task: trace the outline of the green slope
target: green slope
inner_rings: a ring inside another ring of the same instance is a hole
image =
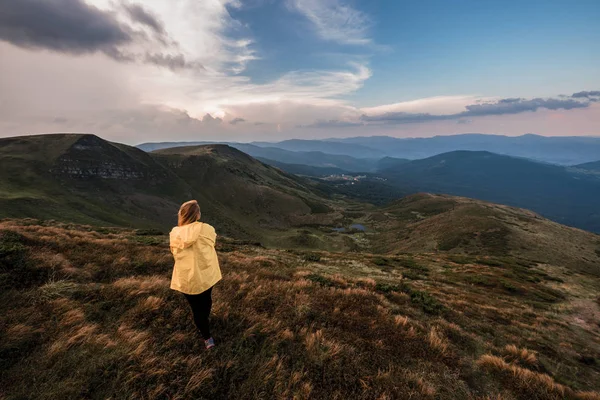
[[[600,181],[599,177],[593,174],[578,173],[569,168],[485,152],[458,151],[439,155],[426,159],[413,161],[380,171],[381,175],[401,188],[416,192],[428,192],[443,193],[480,199],[530,209],[558,222],[600,233]]]
[[[108,142],[92,135],[58,134],[4,139],[0,140],[0,164],[1,168],[0,217],[28,217],[90,223],[98,223],[131,226],[166,226],[168,220],[172,220],[172,213],[165,213],[166,209],[175,206],[181,200],[191,196],[190,188],[173,174],[142,151],[128,146]]]
[[[26,217],[92,224],[159,228],[165,230],[175,224],[177,209],[181,203],[192,198],[199,199],[203,212],[203,220],[220,227],[220,233],[242,238],[285,245],[294,245],[294,239],[305,226],[317,226],[334,223],[340,216],[325,193],[320,191],[309,181],[284,173],[278,169],[264,164],[237,150],[225,145],[186,147],[149,154],[133,147],[106,141],[92,135],[58,134],[4,139],[0,140],[0,217]]]

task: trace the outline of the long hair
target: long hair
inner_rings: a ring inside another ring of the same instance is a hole
[[[178,215],[178,226],[182,226],[198,221],[200,218],[200,208],[196,200],[191,200],[182,204],[179,210]]]

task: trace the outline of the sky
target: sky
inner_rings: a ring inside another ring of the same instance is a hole
[[[0,0],[0,137],[57,132],[90,132],[107,139],[132,144],[153,141],[196,140],[273,141],[295,138],[305,139],[381,135],[400,137],[423,137],[463,133],[518,135],[530,133],[551,136],[600,136],[600,0],[487,0],[81,0]]]

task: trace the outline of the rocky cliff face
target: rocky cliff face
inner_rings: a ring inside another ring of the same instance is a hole
[[[65,153],[58,158],[50,170],[52,174],[64,177],[83,179],[93,178],[125,180],[150,180],[163,179],[167,177],[167,173],[155,167],[141,163],[123,150],[110,143],[90,135],[86,135],[77,140]]]

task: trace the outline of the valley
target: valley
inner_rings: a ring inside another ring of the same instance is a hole
[[[275,143],[258,142],[249,144],[235,143],[229,144],[287,173],[308,177],[336,192],[354,200],[382,206],[404,195],[425,192],[462,196],[530,209],[556,222],[600,233],[600,211],[597,200],[600,196],[600,177],[597,173],[597,160],[600,156],[600,138],[567,137],[549,138],[532,135],[513,137],[474,134],[438,137],[423,139],[400,139],[388,137],[351,138],[336,140],[291,140]],[[143,149],[150,149],[181,146],[186,143],[171,142],[139,145]],[[365,177],[352,185],[346,185],[340,177],[344,175]],[[573,164],[584,159],[595,161],[577,165]],[[566,155],[572,159],[559,158],[559,154]]]

